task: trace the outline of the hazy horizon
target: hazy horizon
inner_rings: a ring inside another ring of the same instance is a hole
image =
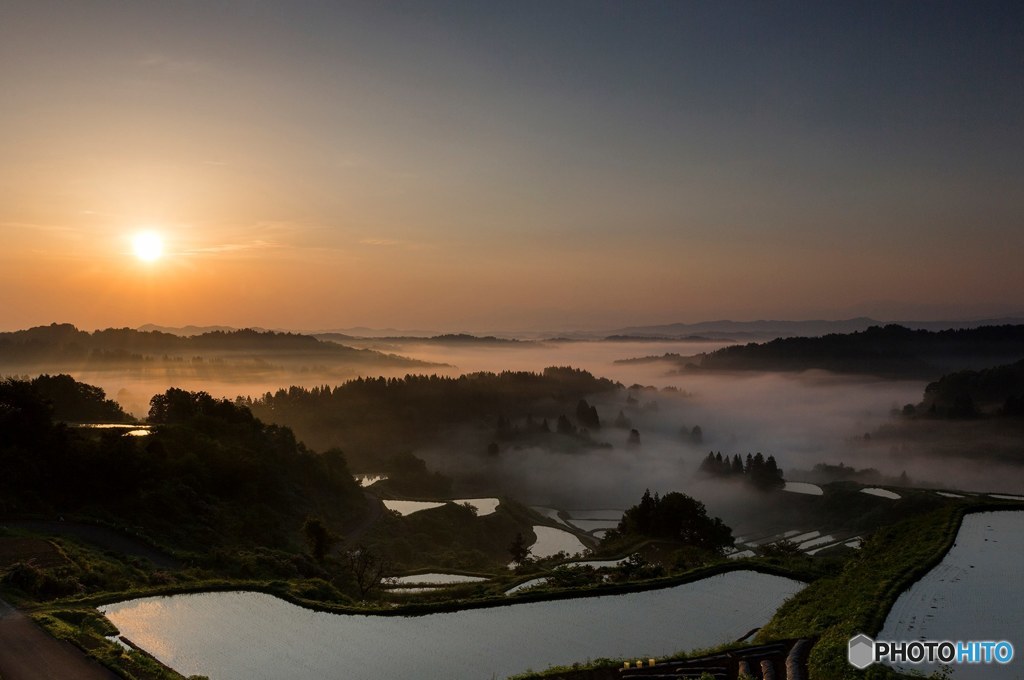
[[[59,319],[27,326],[20,326],[0,321],[0,332],[12,332],[54,325],[71,324],[81,331],[92,332],[110,329],[156,330],[173,333],[187,331],[201,333],[213,330],[252,330],[315,335],[322,334],[351,332],[353,338],[400,337],[411,338],[463,334],[539,340],[563,337],[573,338],[577,333],[583,339],[602,340],[601,334],[625,330],[677,325],[690,326],[725,324],[835,324],[865,319],[882,324],[949,324],[967,327],[972,325],[1007,321],[1018,323],[1024,319],[1024,310],[996,315],[965,315],[957,317],[927,318],[908,318],[902,317],[880,318],[863,315],[854,317],[774,318],[770,317],[677,319],[660,322],[582,326],[524,327],[464,327],[460,326],[419,328],[397,327],[373,327],[357,324],[349,326],[275,326],[184,323],[180,325],[163,324],[152,322],[130,325],[123,323],[94,326],[83,326],[70,321]],[[762,339],[770,339],[773,335],[767,332]],[[725,337],[713,339],[731,340]]]

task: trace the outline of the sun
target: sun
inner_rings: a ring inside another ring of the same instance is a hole
[[[160,235],[152,231],[145,231],[137,234],[132,238],[133,251],[136,257],[145,262],[153,262],[157,260],[162,256],[164,247],[163,240]]]

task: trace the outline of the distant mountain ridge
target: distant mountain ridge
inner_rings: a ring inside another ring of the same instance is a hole
[[[241,329],[237,327],[216,325],[206,326],[187,325],[182,327],[178,327],[162,326],[154,324],[146,324],[135,329],[141,332],[157,332],[181,336],[188,337],[214,332],[233,332]],[[246,329],[260,331],[270,330],[259,327],[246,327]]]
[[[228,333],[240,330],[268,331],[305,335],[333,342],[376,340],[382,341],[489,342],[508,340],[556,342],[590,340],[629,341],[647,340],[652,341],[676,340],[685,341],[758,341],[784,337],[817,337],[833,333],[846,334],[863,331],[874,326],[899,325],[909,329],[934,331],[967,329],[985,326],[1024,325],[1024,316],[973,320],[899,321],[880,321],[866,316],[839,320],[760,320],[746,321],[722,320],[627,327],[610,330],[574,331],[564,329],[543,331],[438,331],[385,328],[356,327],[320,330],[294,330],[251,327],[242,328],[220,325],[199,326],[189,325],[178,327],[146,324],[135,329],[144,332],[155,332],[190,337],[216,332]]]
[[[337,359],[379,362],[412,366],[433,365],[421,361],[368,349],[359,349],[332,342],[323,342],[310,335],[248,329],[223,331],[215,330],[189,336],[179,335],[154,330],[144,331],[128,328],[98,330],[91,333],[77,328],[71,324],[53,324],[19,331],[0,333],[0,361],[11,362],[46,360],[52,358],[94,360],[128,360],[135,361],[166,354],[198,354],[204,352],[238,352],[271,354],[290,353],[314,353]]]
[[[844,320],[772,320],[738,321],[725,320],[690,323],[676,323],[661,325],[627,327],[610,332],[610,335],[621,337],[659,337],[669,339],[684,339],[695,336],[701,336],[737,340],[750,340],[791,337],[818,337],[830,334],[847,334],[865,331],[869,328],[896,325],[913,330],[943,331],[969,329],[990,326],[1023,325],[1024,318],[1012,317],[967,321],[909,321],[883,322],[867,317],[858,317]]]
[[[488,345],[503,344],[520,345],[525,346],[533,344],[533,341],[510,338],[499,338],[492,335],[484,336],[473,335],[464,333],[435,335],[427,337],[409,336],[360,337],[336,333],[317,333],[312,336],[322,341],[366,343],[372,344],[377,343],[418,343],[425,344],[458,345],[484,344]]]

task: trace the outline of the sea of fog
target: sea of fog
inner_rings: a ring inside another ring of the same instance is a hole
[[[775,456],[789,479],[799,481],[791,471],[811,469],[816,463],[844,464],[860,468],[873,467],[893,477],[906,470],[915,484],[1018,493],[1022,490],[1020,471],[991,464],[980,466],[968,460],[950,460],[948,466],[939,466],[926,456],[894,455],[887,446],[863,446],[863,437],[889,421],[892,409],[921,401],[925,382],[836,375],[818,371],[799,373],[732,372],[723,374],[681,373],[670,363],[615,363],[623,359],[670,354],[690,356],[720,348],[726,343],[681,341],[575,341],[563,342],[440,345],[413,341],[389,345],[383,350],[444,365],[420,371],[454,376],[466,372],[516,370],[540,371],[549,366],[574,366],[628,385],[640,384],[654,389],[634,391],[637,404],[627,405],[623,393],[594,399],[606,426],[623,410],[641,434],[641,447],[625,447],[628,432],[605,427],[594,437],[615,447],[576,457],[553,455],[551,451],[524,449],[493,462],[451,455],[450,449],[416,452],[434,468],[454,476],[501,473],[504,491],[532,504],[562,507],[629,507],[646,488],[695,491],[694,470],[709,450],[744,456],[758,451]],[[217,397],[256,396],[294,384],[306,387],[339,383],[362,374],[401,377],[410,370],[395,368],[378,371],[332,367],[321,370],[314,366],[220,372],[151,369],[72,372],[78,379],[100,386],[136,415],[145,415],[150,397],[170,386],[205,391]],[[681,429],[700,425],[704,440],[688,446]],[[698,496],[712,501],[729,490],[709,485]]]
[[[453,376],[480,371],[500,372],[506,370],[538,372],[549,366],[574,366],[630,385],[644,375],[657,375],[661,370],[640,371],[626,365],[616,365],[615,360],[672,353],[688,356],[717,349],[729,343],[695,342],[581,342],[564,342],[445,345],[415,342],[389,344],[380,350],[439,365],[412,369],[401,367],[368,368],[364,366],[338,364],[325,366],[314,357],[305,365],[286,366],[274,361],[238,361],[226,366],[183,363],[175,367],[138,365],[97,370],[94,366],[77,370],[73,367],[61,368],[79,380],[99,386],[135,415],[145,416],[151,396],[172,387],[196,391],[203,390],[216,397],[256,396],[292,385],[310,388],[326,384],[333,385],[362,376],[402,377],[408,373],[422,373]]]

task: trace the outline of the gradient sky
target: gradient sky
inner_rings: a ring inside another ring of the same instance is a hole
[[[1020,2],[480,2],[208,2],[4,0],[0,15],[0,325],[9,329],[66,320],[84,328],[189,323],[305,329],[369,326],[463,330],[601,328],[717,318],[963,318],[1024,313],[1024,8]],[[143,228],[157,229],[167,241],[166,257],[147,265],[131,255],[130,237]]]

